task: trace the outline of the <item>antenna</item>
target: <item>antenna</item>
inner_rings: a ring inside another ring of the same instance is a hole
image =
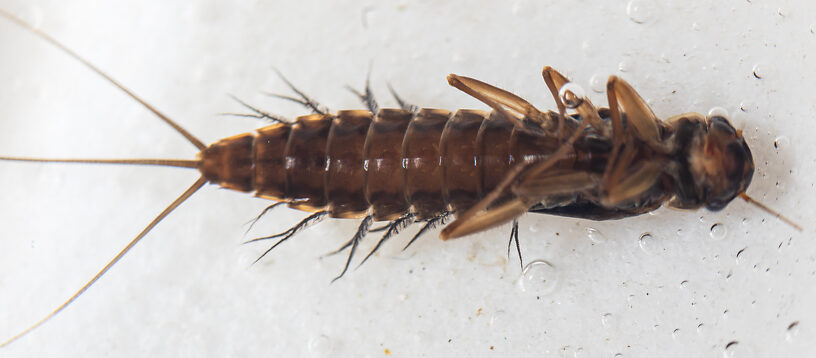
[[[801,232],[804,231],[802,227],[788,218],[779,213],[758,201],[752,198],[743,192],[744,193],[739,194],[739,197],[749,203],[760,208],[762,210],[770,214]]]

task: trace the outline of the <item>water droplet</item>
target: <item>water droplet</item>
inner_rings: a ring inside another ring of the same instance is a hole
[[[561,100],[567,108],[577,108],[584,101],[585,93],[582,87],[577,84],[572,82],[568,82],[561,87],[559,91],[559,96]]]
[[[778,150],[783,150],[787,148],[790,144],[790,141],[788,137],[784,136],[780,136],[776,138],[775,137],[773,144],[775,149]]]
[[[591,77],[589,81],[590,87],[594,92],[599,93],[604,93],[606,89],[606,80],[605,76],[598,74],[596,74]]]
[[[753,66],[753,76],[757,79],[761,79],[767,75],[767,66],[763,64],[759,63],[758,63]]]
[[[654,11],[652,2],[647,0],[631,0],[627,5],[626,12],[630,19],[631,20],[636,23],[641,24],[649,21]]]
[[[674,329],[672,333],[672,338],[676,340],[678,340],[680,337],[680,333],[682,331],[678,328],[676,329]]]
[[[586,230],[587,235],[590,240],[594,243],[603,243],[607,241],[607,239],[603,233],[596,229],[591,227],[587,227]]]
[[[700,334],[702,334],[704,330],[704,325],[705,324],[701,323],[697,325],[697,332]]]
[[[686,288],[688,286],[689,282],[688,280],[683,280],[680,284],[682,288]]]
[[[727,231],[726,226],[720,223],[716,223],[710,227],[710,237],[715,240],[721,240],[726,237]]]
[[[728,112],[725,108],[721,107],[714,107],[709,110],[707,114],[707,118],[718,117],[722,117],[727,119],[729,118],[728,113]]]
[[[794,338],[798,335],[799,329],[799,321],[794,321],[788,326],[786,334],[786,339],[788,342],[792,342]]]
[[[653,236],[649,233],[645,233],[640,236],[638,243],[639,247],[646,253],[650,254],[654,253],[656,244]]]
[[[558,273],[556,268],[549,262],[542,260],[535,260],[525,265],[518,283],[520,289],[524,292],[528,292],[537,296],[543,296],[552,293],[556,288],[558,281]]]
[[[622,358],[623,356],[623,354],[621,353],[617,353],[613,356],[616,358]]]
[[[613,315],[610,313],[604,313],[601,317],[601,321],[602,325],[606,328],[610,328],[610,327],[612,324],[613,319]]]
[[[308,348],[309,352],[320,356],[329,354],[331,350],[332,343],[329,337],[321,334],[311,339],[308,344]]]
[[[627,72],[631,70],[631,64],[629,61],[623,60],[625,61],[621,61],[618,65],[618,70],[621,72]]]

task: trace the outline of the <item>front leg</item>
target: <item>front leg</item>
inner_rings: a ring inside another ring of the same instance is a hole
[[[607,84],[607,94],[609,103],[612,126],[613,149],[604,172],[601,184],[600,199],[603,206],[612,207],[638,197],[650,189],[658,179],[663,170],[661,163],[655,162],[646,162],[639,164],[633,171],[633,161],[640,149],[634,138],[639,139],[654,150],[663,150],[664,146],[660,141],[659,121],[646,103],[628,83],[615,76],[611,76]],[[632,130],[626,131],[623,126],[623,115],[625,113],[629,126]]]
[[[622,115],[625,115],[628,124],[634,129],[632,132],[637,138],[645,142],[654,149],[658,150],[662,148],[659,124],[660,121],[643,98],[624,80],[615,76],[610,76],[607,85],[607,93],[610,110],[612,114],[613,130],[619,133],[623,133],[622,120]]]

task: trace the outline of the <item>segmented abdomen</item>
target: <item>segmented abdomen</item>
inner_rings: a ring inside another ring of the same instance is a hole
[[[498,185],[514,162],[528,156],[540,156],[553,153],[561,143],[558,139],[550,136],[534,136],[515,129],[512,123],[499,114],[472,110],[460,110],[455,113],[437,109],[423,109],[416,113],[399,109],[381,109],[376,115],[364,110],[341,111],[334,115],[315,114],[299,117],[292,124],[280,123],[261,128],[255,133],[247,133],[223,139],[211,145],[200,153],[202,175],[210,181],[223,187],[246,192],[255,191],[258,197],[289,201],[291,207],[308,211],[327,209],[332,217],[348,218],[363,217],[371,209],[374,220],[392,220],[412,210],[419,219],[431,218],[444,211],[464,211]],[[575,155],[569,155],[557,165],[564,168],[575,168]]]

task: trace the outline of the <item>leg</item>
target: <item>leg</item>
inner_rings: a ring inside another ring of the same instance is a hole
[[[517,128],[530,132],[543,134],[555,130],[555,122],[548,114],[540,111],[527,101],[509,92],[477,80],[471,78],[450,74],[447,79],[450,85],[481,101],[503,115],[515,124]]]
[[[562,87],[571,81],[551,67],[547,66],[542,70],[542,75],[557,105],[559,111],[560,117],[558,128],[558,132],[559,138],[563,138],[566,134],[562,132],[565,118],[566,106],[562,100],[560,92]],[[598,115],[597,110],[587,98],[575,98],[577,104],[570,107],[576,109],[582,119],[589,122],[591,126],[605,135],[608,135],[608,126],[602,121]],[[564,95],[576,96],[570,90]]]
[[[558,175],[552,175],[540,178],[536,175],[530,176],[530,174],[535,174],[539,167],[534,167],[518,176],[522,178],[520,182],[511,186],[510,190],[514,195],[514,199],[486,210],[480,209],[471,213],[474,208],[479,208],[479,204],[466,212],[469,216],[464,215],[443,230],[440,236],[444,239],[456,238],[485,230],[505,223],[518,217],[527,212],[530,208],[539,203],[550,201],[561,195],[589,190],[597,187],[599,180],[592,175],[584,172],[570,172]]]
[[[318,211],[309,216],[291,228],[281,233],[274,235],[253,239],[246,242],[243,244],[259,241],[283,237],[275,243],[252,263],[256,263],[275,248],[282,243],[304,229],[323,220],[328,213],[328,211]]]
[[[351,246],[350,251],[346,262],[343,270],[340,274],[331,281],[332,283],[341,278],[347,271],[355,253],[360,240],[365,237],[372,222],[372,216],[368,214],[363,220],[359,226],[357,231],[351,240],[344,247]]]
[[[268,93],[267,94],[274,97],[298,103],[310,109],[315,113],[322,114],[328,113],[328,109],[322,106],[316,101],[307,96],[307,95],[295,87],[288,79],[283,76],[281,72],[276,69],[274,70],[277,74],[285,83],[290,89],[298,95],[298,97]]]
[[[495,226],[508,221],[524,213],[530,207],[536,203],[534,198],[517,198],[496,208],[487,209],[524,173],[528,178],[537,177],[548,170],[566,155],[576,141],[583,133],[589,122],[583,120],[580,125],[557,151],[543,161],[539,162],[522,162],[513,167],[498,186],[475,205],[460,216],[440,233],[440,237],[444,240],[463,236]]]
[[[658,180],[663,171],[663,164],[655,162],[645,162],[636,170],[626,178],[618,182],[613,182],[602,190],[601,202],[604,206],[611,207],[634,199],[650,189]]]
[[[647,143],[651,147],[657,150],[664,149],[659,141],[660,135],[657,122],[657,118],[642,98],[624,81],[615,76],[611,76],[607,84],[607,93],[613,130],[613,150],[610,156],[609,163],[603,175],[601,186],[601,203],[606,206],[613,206],[635,197],[644,191],[649,189],[662,171],[658,163],[651,162],[643,164],[632,174],[624,179],[624,174],[629,171],[637,151],[632,142],[632,134]],[[622,117],[624,113],[633,131],[624,131]]]
[[[543,174],[534,176],[527,176],[511,187],[512,193],[520,197],[542,197],[573,193],[599,187],[600,179],[597,175],[581,171],[561,171],[544,176]]]
[[[557,106],[560,115],[557,132],[560,139],[564,135],[563,133],[564,121],[566,117],[566,107],[559,96],[560,88],[567,83],[571,81],[548,65],[542,71],[542,75],[548,88],[550,91]]]
[[[623,131],[622,124],[622,114],[625,114],[629,125],[634,129],[633,134],[638,138],[645,142],[655,149],[659,150],[663,148],[660,142],[659,120],[648,105],[636,91],[625,81],[615,76],[611,76],[608,81],[607,86],[607,91],[608,99],[613,121],[613,128],[616,136]]]

